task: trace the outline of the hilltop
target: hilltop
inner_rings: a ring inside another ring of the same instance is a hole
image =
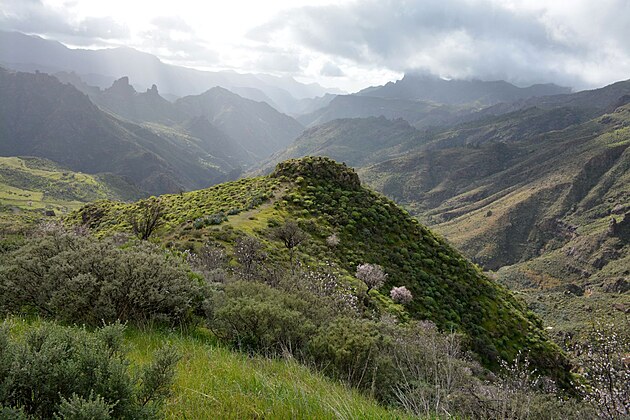
[[[372,263],[381,265],[388,274],[387,281],[378,291],[384,295],[393,286],[406,286],[413,294],[414,300],[406,307],[410,318],[431,320],[442,329],[460,331],[466,338],[466,343],[486,366],[497,368],[499,358],[513,359],[520,350],[526,348],[537,367],[563,383],[567,384],[568,364],[556,346],[549,341],[542,329],[540,321],[506,290],[482,274],[480,270],[445,242],[388,199],[362,186],[357,175],[352,169],[325,158],[305,158],[282,162],[270,176],[245,179],[215,186],[204,190],[164,196],[144,202],[126,204],[109,201],[99,201],[84,207],[71,215],[67,222],[85,225],[101,236],[130,231],[129,214],[140,214],[145,206],[155,202],[160,206],[164,223],[155,233],[152,239],[173,248],[197,250],[208,242],[217,244],[231,253],[237,240],[245,235],[253,235],[261,241],[271,264],[292,264],[279,241],[272,234],[274,227],[294,219],[309,239],[297,249],[296,259],[302,266],[329,267],[356,287],[353,274],[358,264]],[[332,247],[327,239],[334,235],[339,240]]]

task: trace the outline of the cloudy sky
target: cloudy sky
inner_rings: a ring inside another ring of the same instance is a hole
[[[409,71],[429,72],[447,78],[504,79],[520,85],[544,82],[552,82],[580,89],[600,86],[630,77],[630,0],[337,0],[206,1],[96,0],[0,0],[0,29],[31,33],[58,40],[72,47],[97,48],[125,45],[155,54],[165,62],[203,69],[231,69],[241,72],[259,72],[291,75],[302,81],[317,81],[323,85],[351,91],[397,79]]]

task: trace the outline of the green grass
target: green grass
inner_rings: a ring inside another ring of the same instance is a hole
[[[152,361],[155,351],[167,343],[173,345],[182,357],[177,366],[173,393],[162,408],[167,419],[241,419],[246,418],[291,419],[315,418],[320,419],[402,419],[413,418],[404,412],[379,405],[376,401],[345,385],[327,378],[292,360],[266,358],[261,356],[251,357],[218,344],[210,332],[202,328],[187,332],[161,330],[152,328],[141,329],[128,327],[125,335],[127,354],[132,370]],[[37,319],[10,317],[5,320],[14,336],[22,336],[27,330],[41,322]]]
[[[403,413],[380,406],[373,400],[348,387],[330,380],[291,360],[273,360],[258,356],[252,357],[230,350],[215,343],[211,336],[202,331],[192,335],[154,331],[129,330],[127,334],[128,342],[132,349],[129,357],[137,363],[146,363],[150,361],[155,350],[166,342],[172,343],[183,356],[177,369],[174,393],[164,407],[166,418],[174,419],[235,418],[251,418],[286,419],[290,418],[347,419],[365,418],[380,419],[401,419],[410,417]]]

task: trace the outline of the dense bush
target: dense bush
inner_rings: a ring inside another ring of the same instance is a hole
[[[377,384],[377,377],[386,371],[378,367],[384,363],[381,351],[383,344],[384,336],[380,333],[377,322],[358,318],[340,317],[320,328],[318,333],[309,344],[309,355],[323,371],[332,376],[343,380],[350,384],[359,388],[368,389]],[[382,384],[378,383],[379,387],[379,394],[383,394]]]
[[[302,267],[294,274],[284,273],[274,285],[262,283],[262,277],[255,276],[249,280],[238,280],[239,272],[235,272],[236,278],[217,285],[218,289],[207,303],[208,324],[218,337],[237,349],[273,356],[288,355],[315,367],[327,375],[364,391],[385,403],[401,406],[417,416],[462,416],[468,418],[546,418],[550,416],[588,418],[594,413],[578,401],[563,400],[556,395],[553,386],[543,387],[547,383],[534,373],[527,362],[515,362],[514,366],[504,365],[504,372],[496,377],[468,357],[462,348],[460,335],[440,332],[434,323],[423,321],[400,322],[387,314],[380,315],[370,309],[379,306],[359,298],[330,271],[331,267],[311,270]],[[365,299],[374,299],[375,292]]]
[[[158,417],[161,402],[168,396],[174,373],[174,369],[179,357],[171,347],[165,347],[156,353],[155,360],[136,375],[131,374],[121,345],[123,328],[120,324],[106,326],[92,333],[82,329],[58,326],[46,323],[39,326],[29,327],[23,337],[14,337],[6,321],[0,329],[0,418],[42,418],[97,419],[120,418],[146,419]]]
[[[238,281],[226,285],[224,290],[213,297],[212,303],[209,307],[209,326],[216,335],[239,349],[258,352],[269,355],[298,352],[304,348],[306,342],[315,329],[315,325],[308,315],[310,311],[309,303],[290,293],[278,290],[261,283]]]
[[[53,230],[31,240],[24,246],[3,256],[0,272],[0,310],[11,313],[26,312],[74,323],[97,325],[118,320],[139,323],[154,321],[174,324],[187,321],[201,297],[200,285],[190,278],[188,270],[179,259],[162,251],[149,243],[141,243],[123,248],[115,246],[111,241],[82,236],[60,230]]]

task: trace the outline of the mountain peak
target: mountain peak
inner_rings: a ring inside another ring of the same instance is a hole
[[[152,87],[147,89],[146,93],[155,95],[159,95],[158,89],[155,83],[151,86]]]
[[[296,180],[300,177],[321,182],[327,182],[335,184],[346,189],[353,190],[360,188],[361,184],[358,176],[355,171],[344,163],[339,163],[329,158],[320,156],[310,156],[298,159],[292,159],[279,163],[271,176],[278,178],[285,177]]]
[[[110,88],[105,91],[121,95],[133,95],[137,93],[134,88],[130,85],[129,81],[129,77],[125,76],[115,81]]]

